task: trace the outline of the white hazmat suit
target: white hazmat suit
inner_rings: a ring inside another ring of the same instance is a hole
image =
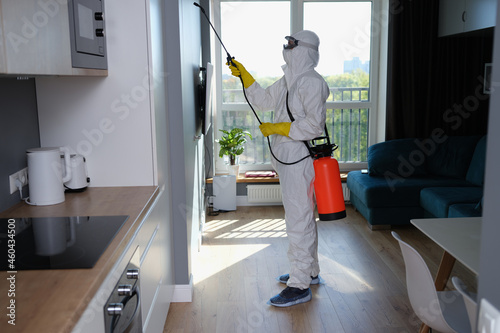
[[[294,119],[290,126],[288,136],[272,135],[272,150],[277,159],[284,162],[294,162],[310,154],[303,142],[311,140],[322,135],[325,126],[326,112],[326,101],[329,95],[329,89],[324,79],[313,69],[317,66],[319,59],[319,39],[314,32],[303,30],[291,36],[297,40],[306,42],[309,46],[304,46],[300,44],[292,49],[283,49],[283,56],[286,64],[282,66],[284,76],[265,90],[256,81],[246,89],[247,96],[250,102],[255,108],[263,111],[268,110],[274,110],[274,123],[292,122],[287,112],[286,99],[288,91],[288,105]],[[319,275],[317,248],[317,228],[314,215],[314,190],[313,185],[314,177],[313,158],[308,158],[298,163],[291,165],[285,165],[273,159],[273,165],[279,175],[285,212],[286,227],[289,243],[288,256],[290,263],[290,277],[287,286],[302,289],[308,289],[312,278]]]

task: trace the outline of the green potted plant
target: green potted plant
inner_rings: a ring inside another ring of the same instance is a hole
[[[219,130],[225,134],[219,139],[214,140],[220,144],[219,156],[221,159],[225,155],[229,156],[230,165],[235,167],[229,168],[234,171],[229,173],[238,176],[238,169],[236,161],[236,157],[242,154],[244,150],[244,145],[247,141],[246,135],[251,139],[253,139],[251,133],[240,128],[234,128],[230,131],[224,130]]]

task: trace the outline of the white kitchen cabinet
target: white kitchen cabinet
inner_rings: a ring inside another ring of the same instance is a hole
[[[171,262],[167,259],[171,251],[169,247],[170,242],[166,241],[169,236],[165,221],[167,214],[164,207],[160,202],[165,199],[165,192],[161,189],[160,192],[145,214],[133,236],[126,246],[120,258],[103,282],[80,319],[73,329],[72,333],[89,332],[105,332],[104,319],[105,315],[104,310],[107,306],[107,300],[113,291],[121,275],[134,253],[138,251],[140,255],[139,284],[143,332],[162,332],[173,293],[173,274]]]
[[[439,29],[438,34],[440,37],[467,32],[483,29],[495,26],[496,22],[496,0],[440,0],[439,7]]]
[[[166,257],[171,251],[167,247],[170,243],[165,239],[169,233],[165,233],[167,212],[162,211],[163,206],[156,203],[165,199],[163,190],[156,200],[153,207],[148,211],[135,242],[141,249],[141,260],[140,277],[142,321],[144,332],[162,332],[171,299],[173,291],[173,272]]]
[[[0,75],[25,75],[29,76],[46,75],[91,76],[107,76],[107,70],[99,69],[77,68],[73,67],[71,53],[70,24],[68,8],[68,1],[58,1],[0,0]]]

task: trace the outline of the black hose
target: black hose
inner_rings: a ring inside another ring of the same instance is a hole
[[[269,149],[272,156],[275,160],[282,164],[287,165],[293,165],[298,163],[304,160],[309,157],[311,156],[309,155],[308,155],[294,162],[284,162],[280,160],[275,156],[271,147],[269,136],[267,137],[266,137],[268,144]],[[253,112],[259,123],[259,124],[263,124],[262,123],[253,107],[249,101],[244,87],[243,81],[240,74],[239,78],[242,84],[244,97],[247,103],[250,107]]]

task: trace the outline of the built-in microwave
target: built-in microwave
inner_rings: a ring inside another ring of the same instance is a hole
[[[71,54],[73,67],[82,68],[107,69],[107,58],[105,29],[104,0],[69,0],[68,4],[70,27]]]

